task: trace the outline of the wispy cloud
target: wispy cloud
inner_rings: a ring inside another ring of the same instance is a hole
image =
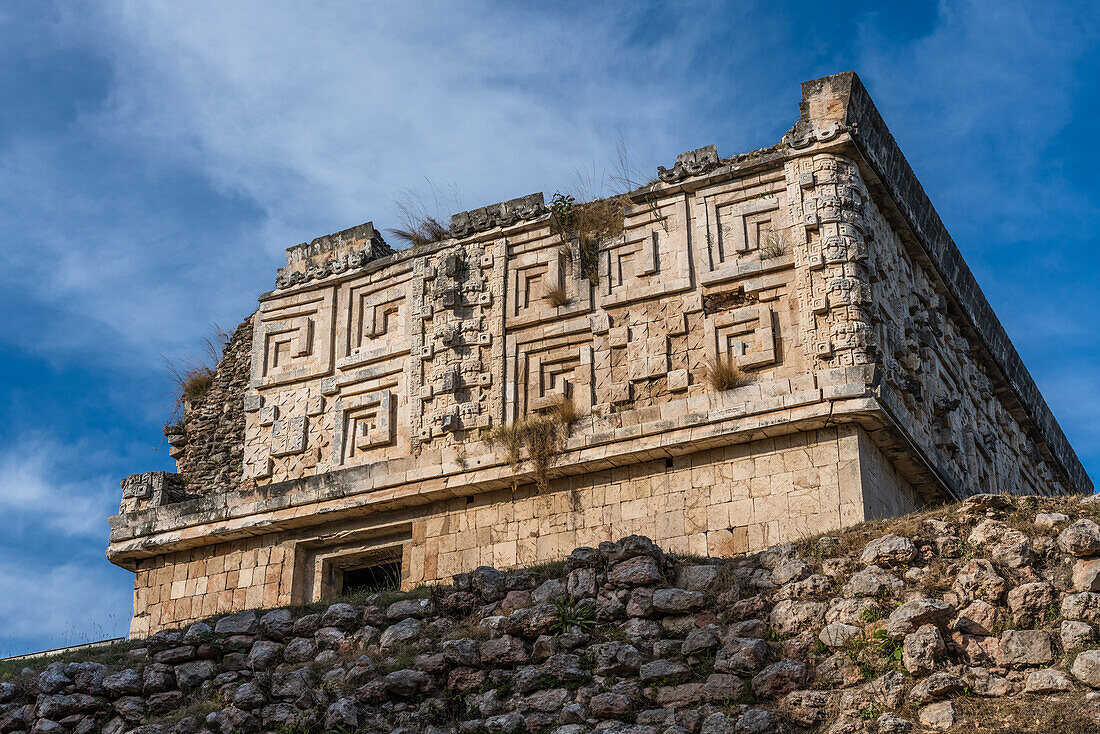
[[[87,458],[80,455],[89,448],[77,446],[67,447],[45,436],[28,436],[0,449],[0,514],[4,519],[4,530],[8,533],[31,531],[81,538],[105,539],[107,533],[106,516],[116,512],[119,495],[118,478],[108,475],[90,476],[75,468],[85,464]]]
[[[95,566],[85,563],[47,564],[9,555],[0,561],[0,635],[0,656],[23,653],[29,650],[89,642],[127,634],[130,617],[129,609],[132,595],[126,581],[126,572],[103,564]]]

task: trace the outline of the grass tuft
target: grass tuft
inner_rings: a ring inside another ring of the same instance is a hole
[[[786,254],[789,250],[788,236],[786,230],[769,230],[761,234],[758,253],[760,260],[765,260],[777,258]]]
[[[450,236],[449,227],[443,224],[433,217],[425,215],[423,218],[409,221],[402,226],[387,229],[387,231],[398,239],[405,242],[414,247],[441,242]]]
[[[565,399],[546,414],[535,415],[510,424],[499,426],[488,433],[487,439],[491,445],[504,447],[514,470],[518,469],[523,450],[534,464],[536,483],[540,491],[549,491],[548,470],[552,462],[562,451],[571,425],[578,417],[572,400]]]
[[[543,299],[548,302],[551,307],[558,308],[568,304],[570,300],[565,288],[557,287],[548,289],[543,295]]]
[[[217,367],[221,360],[229,341],[229,335],[216,324],[212,324],[213,335],[204,339],[199,355],[196,359],[175,361],[164,358],[170,375],[177,388],[177,408],[168,423],[177,422],[184,403],[196,401],[206,395],[213,385]]]
[[[749,378],[737,365],[731,357],[724,355],[723,356],[708,358],[705,364],[705,377],[708,383],[716,391],[724,391],[743,386],[749,382]]]

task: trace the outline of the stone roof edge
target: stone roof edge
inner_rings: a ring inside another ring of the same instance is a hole
[[[800,119],[785,137],[795,148],[803,141],[843,131],[848,133],[867,162],[874,170],[908,224],[924,253],[933,265],[1013,393],[1034,425],[1072,487],[1083,493],[1092,493],[1093,484],[1084,468],[939,216],[858,76],[851,71],[802,83],[801,88]]]

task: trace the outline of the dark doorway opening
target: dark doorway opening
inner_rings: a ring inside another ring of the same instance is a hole
[[[364,592],[374,592],[399,589],[401,581],[401,561],[392,561],[359,568],[344,569],[343,574],[342,595],[346,595]]]

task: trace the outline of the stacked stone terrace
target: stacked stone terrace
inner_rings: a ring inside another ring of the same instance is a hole
[[[110,560],[136,572],[134,635],[220,613],[325,599],[339,594],[352,570],[398,562],[405,588],[482,566],[511,567],[564,556],[575,547],[642,533],[670,552],[730,555],[980,492],[1049,495],[1092,491],[1086,474],[858,79],[850,73],[804,83],[800,120],[776,146],[723,160],[713,146],[683,154],[650,185],[624,197],[622,221],[594,243],[570,228],[570,208],[551,207],[540,193],[455,215],[444,241],[394,253],[371,223],[287,249],[287,261],[253,317],[249,387],[220,415],[242,415],[243,432],[225,429],[243,463],[213,483],[158,473],[125,479],[121,512],[111,520]],[[516,456],[499,439],[501,426],[521,426],[567,405],[577,415],[551,457]],[[735,365],[747,377],[740,386],[722,390],[705,376],[714,363]],[[211,445],[182,435],[176,438],[179,467],[209,466],[193,447]]]

